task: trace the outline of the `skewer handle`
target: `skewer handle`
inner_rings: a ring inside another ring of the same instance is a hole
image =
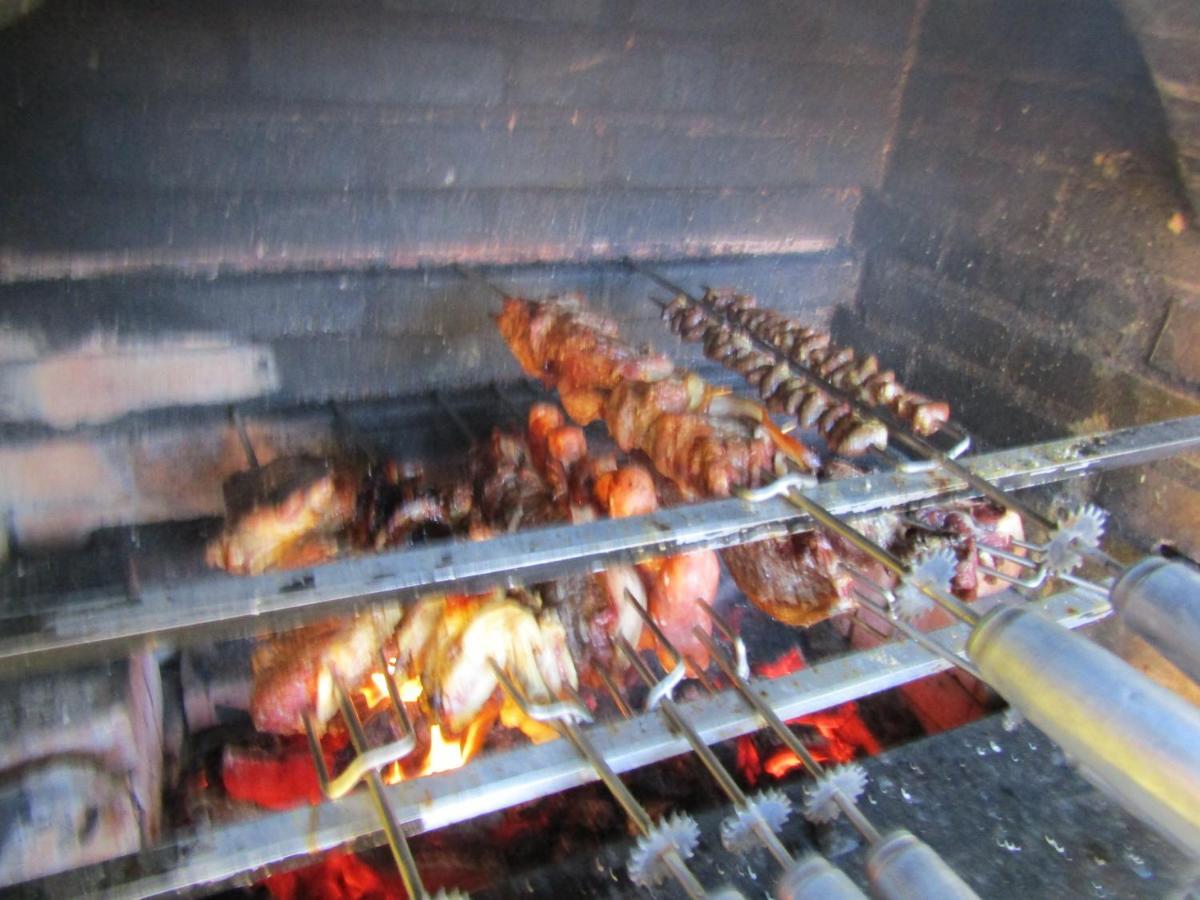
[[[979,900],[978,896],[931,847],[906,830],[900,829],[885,836],[881,842],[872,847],[867,859],[867,870],[874,896],[882,900],[910,900],[915,897],[924,900]]]
[[[1123,623],[1153,646],[1193,680],[1200,683],[1200,571],[1187,563],[1151,556],[1130,567],[1111,589],[1111,602],[1120,614]]]
[[[1083,775],[1115,796],[1126,808],[1172,838],[1189,854],[1200,857],[1200,712],[1182,698],[1155,683],[1111,653],[1026,607],[1002,607],[987,615],[973,631],[966,648],[988,684],[1057,743],[1079,764]]]
[[[815,854],[810,854],[798,861],[784,873],[775,891],[776,900],[866,900],[866,896],[845,874],[822,857]]]

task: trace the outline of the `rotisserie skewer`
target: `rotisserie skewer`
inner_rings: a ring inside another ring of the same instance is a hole
[[[675,333],[687,341],[702,342],[705,356],[742,375],[756,389],[772,411],[794,416],[802,427],[816,427],[824,435],[831,449],[845,455],[860,455],[872,447],[883,449],[888,441],[887,427],[858,413],[804,378],[794,375],[789,364],[812,372],[867,405],[887,407],[922,437],[935,433],[949,420],[949,405],[904,388],[891,370],[882,370],[874,354],[859,359],[852,348],[831,345],[830,336],[770,309],[757,308],[754,298],[741,293],[708,291],[703,300],[760,340],[787,355],[787,364],[755,346],[751,340],[708,314],[707,310],[681,295],[663,308],[663,317]]]

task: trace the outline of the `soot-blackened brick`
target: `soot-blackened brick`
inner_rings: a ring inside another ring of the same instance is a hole
[[[1145,93],[1135,98],[1097,90],[1067,89],[1055,84],[1006,82],[1000,86],[984,114],[984,128],[980,138],[1034,153],[1044,153],[1065,164],[1090,166],[1098,155],[1123,155],[1122,164],[1139,170],[1170,174],[1173,167],[1173,156],[1167,136],[1166,124],[1154,99]]]
[[[1097,408],[1101,396],[1098,383],[1099,373],[1094,355],[1081,352],[1061,342],[1053,341],[1035,334],[1028,328],[1015,333],[1007,363],[1002,374],[1011,381],[1073,412],[1081,419],[1091,415]]]
[[[487,106],[501,102],[505,76],[505,61],[500,50],[479,41],[410,38],[395,32],[376,33],[336,28],[289,27],[288,19],[279,19],[271,27],[259,22],[250,30],[247,75],[251,90],[262,97],[289,98],[350,103],[433,104]],[[302,17],[297,24],[303,26],[308,20]]]
[[[1115,4],[1099,4],[1086,0],[1065,0],[1037,5],[1036,14],[1025,0],[932,0],[924,17],[920,45],[921,58],[927,62],[981,75],[990,73],[1000,77],[1052,78],[1078,83],[1094,80],[1124,87],[1135,86],[1144,80],[1144,67],[1133,36],[1127,30]]]
[[[867,319],[878,331],[895,326],[921,337],[925,351],[932,353],[949,350],[995,372],[1004,369],[1013,340],[1009,324],[995,319],[975,308],[973,298],[968,294],[906,267],[881,261],[876,255],[867,264],[859,299]]]
[[[614,177],[630,186],[665,187],[775,187],[802,184],[850,185],[876,183],[880,176],[884,135],[883,128],[860,130],[815,120],[809,132],[794,138],[769,138],[726,136],[686,136],[675,133],[654,133],[641,129],[623,130],[615,135]]]
[[[943,145],[906,140],[897,147],[884,186],[897,204],[943,220],[950,219],[969,225],[976,233],[985,234],[989,239],[1031,241],[1048,226],[1063,175],[1039,168],[1034,160],[1024,167],[982,157]]]
[[[869,122],[887,119],[898,77],[895,68],[890,66],[857,66],[822,63],[781,64],[762,59],[733,58],[728,61],[717,85],[717,108],[750,118],[780,115],[798,115],[821,119]]]
[[[511,73],[511,99],[520,103],[631,109],[667,109],[669,99],[674,100],[668,91],[678,91],[678,86],[664,83],[664,61],[662,52],[657,48],[639,45],[635,39],[601,38],[590,36],[549,41],[530,41],[517,50]],[[705,108],[711,105],[707,97],[691,98]]]
[[[1193,302],[1172,304],[1159,336],[1154,345],[1150,359],[1151,364],[1168,375],[1200,385],[1200,306]]]
[[[480,123],[431,123],[415,117],[319,109],[273,111],[261,105],[212,111],[192,104],[130,114],[124,111],[101,110],[86,123],[88,159],[97,177],[121,183],[214,190],[435,190],[453,186],[467,188],[592,187],[606,178],[608,153],[606,140],[585,127],[529,127],[516,115],[510,128],[503,120]]]

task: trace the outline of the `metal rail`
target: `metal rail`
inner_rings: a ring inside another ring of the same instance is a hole
[[[171,842],[129,858],[115,860],[22,885],[24,896],[94,896],[132,898],[210,892],[218,888],[250,884],[266,875],[309,860],[313,854],[344,847],[363,848],[380,844],[385,837],[370,795],[359,790],[339,800],[178,835]],[[567,740],[484,755],[460,769],[384,787],[384,796],[399,827],[410,837],[597,780],[597,774]],[[908,641],[854,652],[769,681],[753,681],[756,694],[780,720],[790,720],[946,670],[952,665],[936,653]],[[658,715],[644,715],[583,729],[612,772],[619,774],[690,751],[689,742]],[[762,729],[766,723],[736,691],[731,689],[677,705],[697,735],[709,745]],[[1111,612],[1106,600],[1081,589],[1052,596],[1038,605],[1065,627],[1078,628],[1099,620]],[[929,634],[952,653],[963,653],[969,628],[960,622]]]
[[[661,510],[652,515],[524,531],[481,542],[441,542],[389,553],[337,560],[321,566],[247,578],[214,573],[176,582],[142,582],[133,590],[0,599],[0,678],[20,676],[23,672],[118,655],[156,640],[192,641],[239,634],[355,611],[385,597],[408,597],[440,590],[475,592],[509,580],[530,583],[610,562],[742,543],[810,526],[812,520],[781,497],[751,504],[735,498]],[[1099,471],[1162,459],[1200,446],[1200,417],[1189,417],[1089,436],[1075,437],[972,457],[964,463],[974,475],[1003,490],[1017,490]],[[824,483],[806,493],[809,500],[836,516],[843,517],[973,494],[966,481],[941,471],[895,471]]]

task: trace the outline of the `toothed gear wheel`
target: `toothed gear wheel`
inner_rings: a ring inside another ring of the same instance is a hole
[[[1023,714],[1014,707],[1010,707],[1002,714],[1002,726],[1006,732],[1014,732],[1025,720]]]
[[[673,849],[685,860],[691,857],[699,841],[699,828],[694,819],[684,814],[676,814],[663,820],[647,835],[640,838],[636,847],[631,853],[627,871],[632,882],[640,887],[653,887],[659,885],[670,873],[663,861],[663,855]]]
[[[895,600],[895,610],[900,617],[906,620],[913,620],[930,609],[934,602],[916,585],[923,584],[948,593],[957,568],[957,558],[951,549],[943,547],[926,553],[911,566],[911,571],[894,592]]]
[[[721,823],[721,837],[723,846],[732,853],[742,853],[754,846],[759,840],[754,830],[756,815],[761,817],[774,834],[779,832],[791,813],[791,802],[782,792],[775,790],[768,790],[747,798],[750,807],[745,810],[736,811]]]
[[[824,776],[805,788],[806,797],[804,811],[805,818],[816,824],[831,822],[842,812],[835,801],[835,796],[839,794],[851,801],[856,801],[865,789],[867,781],[867,772],[857,763],[848,763],[828,771]]]
[[[1052,573],[1069,573],[1082,564],[1082,556],[1079,551],[1098,548],[1105,529],[1107,514],[1104,510],[1092,504],[1087,504],[1065,518],[1045,548],[1046,564]]]

